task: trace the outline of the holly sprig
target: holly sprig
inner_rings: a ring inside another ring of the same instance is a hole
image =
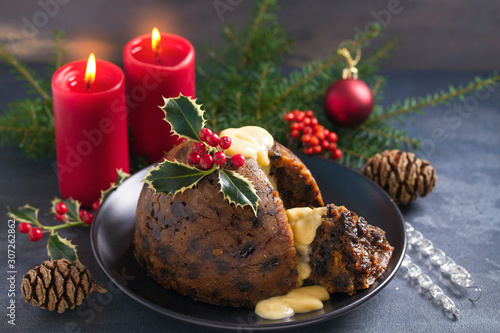
[[[41,240],[44,234],[49,235],[46,247],[48,255],[51,260],[55,260],[65,258],[71,261],[79,260],[77,253],[77,246],[68,239],[60,236],[58,231],[66,228],[77,227],[89,227],[94,219],[94,215],[106,197],[114,190],[124,182],[130,175],[120,169],[116,171],[118,175],[116,182],[110,184],[110,187],[106,190],[101,191],[101,198],[92,204],[92,211],[88,210],[82,208],[81,202],[72,198],[64,199],[56,197],[51,201],[51,212],[59,223],[55,225],[46,225],[41,223],[39,219],[39,209],[31,206],[27,204],[15,210],[7,206],[8,211],[7,215],[15,220],[18,224],[18,230],[22,233],[28,234],[29,239],[35,242]]]
[[[165,103],[161,108],[165,114],[165,120],[170,124],[173,134],[185,139],[197,141],[192,152],[188,157],[189,164],[183,163],[176,160],[172,161],[164,160],[148,171],[143,181],[154,191],[174,196],[196,186],[200,180],[209,175],[215,173],[219,182],[220,190],[228,202],[242,207],[250,206],[256,215],[259,199],[251,181],[235,171],[225,168],[226,158],[224,152],[231,144],[230,138],[226,137],[220,138],[209,129],[204,127],[207,121],[204,117],[204,110],[192,99],[181,94],[176,98],[164,98]],[[246,160],[238,153],[231,158],[231,163],[238,168],[243,165]]]

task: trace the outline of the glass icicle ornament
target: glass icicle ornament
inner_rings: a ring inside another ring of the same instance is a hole
[[[460,313],[459,309],[455,306],[454,302],[447,296],[444,293],[440,287],[432,282],[432,279],[427,275],[423,273],[419,266],[411,262],[411,257],[407,254],[405,254],[401,267],[407,270],[409,277],[416,280],[422,289],[428,291],[431,297],[435,300],[441,303],[445,311],[447,311],[453,315],[456,320],[460,317]]]
[[[408,241],[418,252],[427,257],[429,257],[431,263],[438,266],[441,273],[450,276],[450,280],[457,285],[462,287],[469,288],[473,287],[474,280],[466,269],[458,265],[440,249],[435,247],[431,241],[427,239],[409,223],[405,221],[405,227]],[[480,293],[480,288],[476,288]]]

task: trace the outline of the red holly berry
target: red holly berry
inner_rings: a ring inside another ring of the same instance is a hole
[[[92,205],[92,209],[95,211],[97,211],[99,208],[100,204],[99,200],[96,200]]]
[[[323,140],[325,138],[324,131],[322,130],[318,131],[317,131],[315,135],[319,140]]]
[[[90,225],[92,223],[94,216],[95,215],[89,212],[86,212],[88,213],[84,216],[83,221],[86,224]]]
[[[325,149],[328,149],[330,145],[330,142],[329,141],[324,139],[324,140],[321,141],[321,147]]]
[[[303,132],[305,134],[309,134],[313,133],[313,128],[309,126],[305,126],[307,127],[304,127]]]
[[[305,113],[301,111],[299,111],[299,112],[295,114],[295,120],[298,122],[302,122],[305,118]]]
[[[336,142],[338,141],[338,137],[336,133],[334,132],[330,132],[328,136],[328,140],[331,142]]]
[[[56,213],[55,216],[56,220],[59,221],[66,221],[67,217],[67,215],[65,214],[60,214]]]
[[[312,118],[311,119],[311,126],[316,126],[318,123],[318,119],[314,117]]]
[[[337,144],[334,142],[330,142],[329,148],[328,149],[332,152],[337,149]]]
[[[318,137],[314,136],[312,136],[310,142],[311,146],[315,146],[319,145],[320,141],[320,139]]]
[[[301,136],[301,134],[299,130],[292,130],[291,135],[292,137],[297,138]]]
[[[223,149],[229,149],[232,143],[232,142],[231,138],[227,136],[224,136],[220,138],[219,146]]]
[[[192,147],[193,152],[199,155],[202,155],[206,153],[207,149],[206,144],[202,142],[196,142],[198,143],[194,144],[193,149]]]
[[[60,202],[55,205],[55,209],[56,213],[61,214],[66,214],[68,210],[68,209],[65,203],[61,202]]]
[[[287,122],[290,122],[294,120],[294,118],[295,118],[293,113],[292,112],[288,112],[290,113],[286,113],[284,116],[284,120]]]
[[[305,116],[308,118],[313,118],[314,114],[315,113],[311,110],[307,110],[306,112],[305,110]]]
[[[29,230],[28,235],[29,239],[34,242],[39,241],[42,237],[42,233],[41,229],[37,227],[34,227]]]
[[[314,147],[313,145],[313,151],[316,155],[317,154],[321,153],[322,149],[323,148],[319,145],[315,145]]]
[[[215,133],[213,133],[213,134],[207,137],[206,141],[209,145],[213,147],[217,147],[218,146],[220,141],[219,136]]]
[[[304,148],[304,153],[307,155],[312,155],[313,153],[313,148],[309,146]]]
[[[31,229],[32,227],[30,223],[23,222],[18,225],[18,229],[20,233],[28,233]]]
[[[223,152],[219,151],[213,155],[213,162],[216,164],[220,165],[224,164],[226,160],[226,156]]]
[[[207,138],[214,133],[208,128],[202,128],[199,132],[198,134],[201,140],[206,142]]]
[[[305,126],[307,126],[311,125],[311,119],[309,118],[304,118],[303,122]]]
[[[205,154],[201,156],[199,162],[199,167],[204,170],[208,170],[212,168],[214,162],[213,157],[209,154]]]
[[[86,215],[89,213],[87,211],[82,209],[82,210],[79,211],[79,218],[82,220],[84,220]]]
[[[231,159],[232,164],[236,167],[240,167],[244,165],[245,161],[245,157],[244,156],[240,154],[235,154]]]
[[[295,130],[299,130],[300,128],[300,127],[299,123],[295,122],[294,122],[290,124],[290,128],[292,131]]]
[[[336,160],[340,159],[342,156],[342,152],[341,150],[337,148],[338,149],[333,150],[332,153],[332,158]]]
[[[187,159],[189,164],[193,165],[197,164],[200,160],[200,155],[195,152],[191,152],[193,153],[188,154]]]
[[[314,125],[314,131],[318,133],[321,132],[325,131],[324,130],[324,126],[320,125],[316,125],[315,127]]]
[[[301,137],[301,141],[304,143],[310,142],[311,138],[312,138],[311,134],[303,134]]]

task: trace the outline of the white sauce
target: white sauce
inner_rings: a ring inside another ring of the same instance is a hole
[[[268,153],[269,148],[274,144],[274,140],[271,134],[263,128],[256,126],[246,126],[239,128],[231,128],[223,130],[220,134],[220,137],[226,136],[230,137],[232,142],[230,148],[225,151],[226,155],[233,156],[237,154],[241,154],[246,158],[252,158],[256,160],[261,168],[269,166],[270,164]]]
[[[297,254],[295,259],[297,263],[297,267],[299,274],[299,284],[302,285],[303,281],[309,277],[311,272],[309,261],[310,245],[313,241],[316,235],[317,228],[321,225],[322,217],[326,211],[325,207],[314,208],[304,207],[288,209],[287,211],[288,222],[292,228],[294,239],[294,244]]]
[[[323,304],[322,302],[327,300],[331,297],[325,287],[318,286],[310,286],[306,287],[303,287],[292,290],[285,295],[273,297],[258,302],[254,312],[261,317],[267,319],[274,320],[286,318],[291,316],[295,313],[303,313],[318,310],[323,308]]]

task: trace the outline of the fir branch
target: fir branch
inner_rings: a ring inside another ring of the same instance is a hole
[[[366,155],[362,153],[352,150],[346,147],[340,146],[338,147],[343,151],[344,155],[346,154],[351,155],[357,158],[364,160],[368,160],[371,156]]]
[[[241,44],[237,37],[235,35],[233,31],[229,26],[225,26],[223,29],[224,34],[232,41],[237,48],[241,48]]]
[[[258,121],[261,117],[261,111],[262,93],[265,86],[265,81],[267,74],[269,70],[269,65],[266,65],[262,73],[260,80],[257,98],[257,103],[256,118]]]
[[[362,61],[366,65],[370,65],[374,64],[381,59],[387,56],[389,52],[390,51],[396,46],[398,42],[398,38],[394,38],[384,45],[368,58]]]
[[[4,49],[3,45],[0,43],[0,58],[2,58],[10,65],[18,71],[35,89],[46,101],[50,101],[51,99],[50,95],[42,88],[42,84],[36,79],[34,74],[25,66],[18,61],[14,56]]]
[[[382,78],[378,78],[373,88],[372,89],[372,94],[375,98],[377,96],[380,89],[385,80]]]
[[[371,128],[366,126],[361,125],[360,129],[367,132],[367,133],[371,133],[383,138],[390,139],[396,141],[402,142],[411,145],[416,146],[418,145],[420,141],[418,139],[408,138],[404,135],[397,135],[381,130],[375,128]]]
[[[243,57],[241,59],[240,63],[240,67],[244,67],[247,65],[248,59],[246,55],[250,49],[252,41],[262,22],[264,15],[267,11],[269,4],[272,3],[272,4],[276,3],[276,0],[263,0],[254,21],[253,26],[248,35],[245,47],[242,49],[242,53]]]
[[[63,64],[64,51],[63,44],[64,32],[60,30],[56,30],[55,33],[55,37],[54,41],[55,47],[55,65],[56,69],[61,67]]]
[[[439,94],[433,96],[429,95],[425,98],[419,97],[417,103],[413,102],[407,103],[402,107],[374,118],[368,119],[365,123],[365,125],[369,125],[375,123],[391,118],[401,116],[401,115],[416,111],[428,106],[433,106],[444,103],[453,98],[457,97],[461,97],[470,92],[484,88],[486,86],[494,84],[500,79],[500,75],[494,73],[491,77],[485,80],[478,78],[474,81],[470,83],[465,87],[456,88],[450,85],[449,92],[442,92]]]

